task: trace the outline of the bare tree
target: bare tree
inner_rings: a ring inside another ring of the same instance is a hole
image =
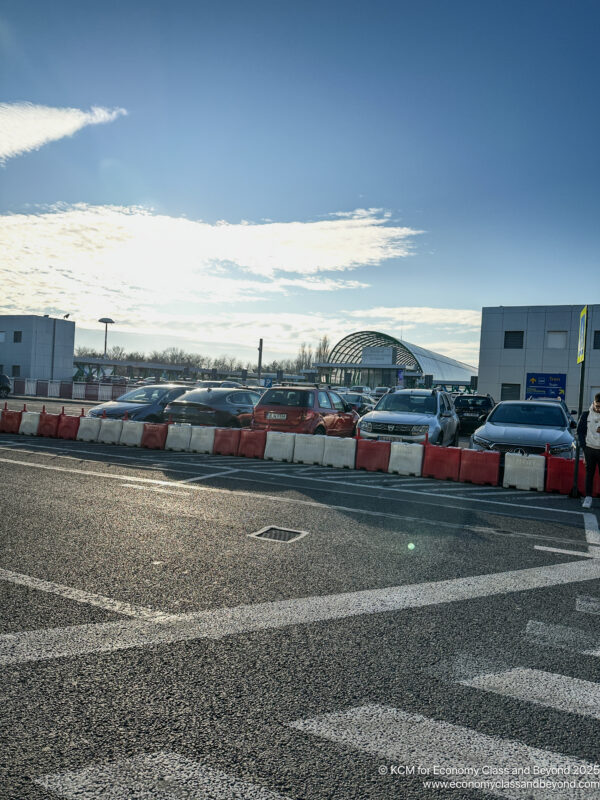
[[[314,357],[314,361],[318,363],[328,362],[329,355],[330,343],[327,335],[325,334],[319,341],[316,348]]]

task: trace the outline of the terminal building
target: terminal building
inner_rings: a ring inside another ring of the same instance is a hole
[[[578,404],[581,368],[577,361],[580,315],[583,305],[571,306],[488,307],[482,309],[478,391],[492,395],[495,400],[515,400],[539,397],[563,397],[569,409],[577,409]],[[588,407],[594,394],[600,391],[600,305],[588,305],[584,397],[584,408]]]
[[[477,373],[477,368],[383,333],[372,331],[360,331],[346,336],[333,347],[326,362],[315,363],[314,368],[318,370],[317,377],[322,382],[333,385],[365,385],[373,388],[377,386],[402,386],[409,388],[424,386],[441,386],[458,389],[473,386]]]
[[[47,315],[42,316],[30,315],[1,315],[0,320],[0,373],[13,378],[34,378],[42,380],[71,380],[73,376],[73,361],[75,330],[75,322],[64,319],[53,318]]]

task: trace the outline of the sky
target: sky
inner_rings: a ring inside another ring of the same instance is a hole
[[[498,0],[328,2],[135,0],[96,3],[3,0],[0,13],[0,314],[67,314],[76,321],[76,345],[103,349],[104,326],[96,320],[110,316],[109,344],[148,352],[174,346],[214,357],[225,353],[255,362],[259,337],[264,339],[264,361],[295,356],[301,341],[314,346],[325,333],[333,343],[356,330],[377,330],[477,365],[482,306],[594,303],[597,283],[600,206],[599,144],[600,7],[596,1]]]

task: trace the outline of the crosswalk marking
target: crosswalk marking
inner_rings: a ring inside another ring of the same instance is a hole
[[[529,620],[526,627],[525,636],[530,641],[543,646],[572,650],[588,656],[600,656],[600,639],[577,628],[556,624],[545,623],[541,621]],[[593,561],[581,563],[596,563]]]
[[[548,566],[403,586],[261,603],[230,608],[222,608],[181,615],[160,625],[137,620],[28,631],[0,636],[0,664],[9,664],[103,652],[110,652],[130,648],[172,643],[204,638],[215,639],[247,632],[276,629],[294,625],[341,619],[354,616],[397,611],[544,588],[600,578],[600,559],[590,559],[583,561],[569,562]]]
[[[459,681],[463,685],[510,697],[568,713],[600,719],[600,684],[563,675],[534,669],[515,668],[497,672],[480,674],[468,679]]]
[[[419,766],[428,773],[428,778],[434,778],[434,767],[458,771],[451,774],[471,775],[475,780],[487,777],[480,771],[487,766],[506,770],[509,776],[514,768],[524,770],[516,779],[534,779],[535,770],[561,768],[585,775],[584,769],[594,769],[595,765],[559,753],[528,746],[518,741],[494,737],[463,726],[428,718],[422,715],[382,705],[365,705],[342,712],[336,712],[288,723],[297,730],[386,759],[397,765]],[[536,800],[548,800],[549,794],[548,788],[507,789],[495,787],[486,789],[487,793],[506,798],[532,798]],[[556,795],[569,800],[599,800],[600,786],[597,788],[564,788]]]
[[[105,800],[179,800],[253,800],[289,800],[283,796],[255,784],[239,779],[222,771],[172,752],[163,751],[89,766],[81,769],[50,774],[35,779],[36,784],[66,800],[82,800],[86,798],[101,798]]]

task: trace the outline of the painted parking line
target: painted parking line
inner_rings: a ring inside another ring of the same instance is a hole
[[[468,679],[459,681],[461,685],[543,706],[552,709],[577,715],[600,719],[600,684],[593,682],[563,675],[534,669],[522,668],[515,668],[497,672],[480,674]]]
[[[541,567],[403,586],[269,602],[183,614],[160,625],[139,620],[74,626],[0,635],[0,664],[10,664],[164,644],[201,639],[219,639],[232,635],[285,628],[290,626],[439,605],[600,579],[600,559],[591,559]]]
[[[0,580],[9,582],[29,588],[60,596],[67,599],[94,606],[123,615],[154,622],[163,622],[175,619],[173,615],[120,601],[101,595],[84,591],[60,584],[40,579],[27,575],[4,569],[0,569]]]
[[[326,714],[289,723],[290,727],[310,735],[377,756],[392,765],[419,766],[425,773],[421,772],[420,781],[435,780],[443,768],[451,779],[460,780],[457,775],[473,782],[472,789],[480,788],[497,797],[548,800],[548,788],[503,788],[502,783],[517,770],[519,780],[533,780],[535,769],[543,766],[561,769],[558,775],[593,775],[596,765],[558,753],[529,746],[518,741],[491,736],[463,726],[433,719],[392,707],[374,704],[357,707],[346,711]],[[598,800],[600,796],[600,782],[597,788],[561,788],[557,796],[571,800]],[[497,768],[500,778],[481,772],[485,766]],[[477,781],[486,781],[484,785],[476,786]]]
[[[170,495],[189,498],[191,495],[187,492],[172,490],[164,488],[134,484],[122,483],[123,488],[126,488],[154,493]]]
[[[60,772],[43,776],[34,780],[37,785],[65,800],[83,800],[87,798],[101,798],[105,800],[150,800],[224,800],[288,800],[284,796],[209,766],[173,752],[163,751],[89,766],[76,770]]]
[[[597,519],[596,514],[592,513],[584,513],[583,515],[586,539],[588,544],[588,551],[597,557],[600,557],[600,532]]]
[[[534,545],[534,549],[547,552],[555,553],[563,555],[578,556],[585,558],[596,558],[595,554],[589,552],[564,549],[538,545]]]
[[[535,644],[565,650],[570,650],[585,655],[596,657],[600,656],[600,637],[588,633],[577,628],[558,624],[552,624],[530,619],[526,625],[525,636],[528,641]]]
[[[178,481],[178,483],[183,484],[198,482],[204,480],[215,477],[219,477],[237,472],[237,469],[225,468],[219,471],[210,473],[203,475],[196,476]]]

